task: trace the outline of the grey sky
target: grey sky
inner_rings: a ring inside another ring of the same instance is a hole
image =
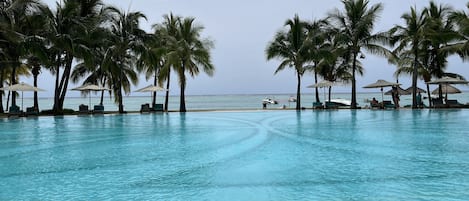
[[[205,26],[204,35],[215,41],[215,47],[212,52],[212,57],[216,70],[214,77],[208,77],[202,73],[194,79],[189,79],[186,93],[199,95],[212,94],[264,94],[287,93],[294,94],[296,90],[296,77],[293,70],[287,69],[274,76],[274,72],[279,63],[278,60],[267,61],[265,55],[265,48],[276,32],[281,29],[285,21],[297,14],[304,20],[309,20],[322,18],[336,8],[342,10],[343,6],[340,0],[214,0],[110,0],[105,0],[105,2],[116,6],[126,11],[141,11],[147,16],[148,21],[142,23],[142,28],[151,32],[151,25],[162,21],[162,16],[171,12],[177,15],[195,17],[197,22]],[[409,11],[411,6],[415,6],[420,9],[429,4],[429,0],[395,0],[383,1],[371,0],[371,4],[382,2],[385,7],[374,31],[384,31],[396,24],[402,24],[401,15]],[[396,67],[387,63],[386,59],[366,54],[366,58],[362,61],[366,70],[364,76],[357,78],[357,90],[364,92],[376,92],[377,90],[364,89],[361,87],[380,79],[395,81],[393,74]],[[459,73],[469,79],[468,63],[464,63],[457,57],[450,57],[448,71]],[[44,71],[39,80],[39,86],[47,90],[48,96],[52,96],[54,84],[52,77],[49,73]],[[305,87],[313,83],[313,78],[311,74],[305,74],[302,83],[302,93],[312,93],[313,90]],[[465,9],[466,0],[460,0],[444,1],[440,0],[436,3],[444,2],[459,10]],[[176,76],[174,76],[171,86],[171,94],[180,94]],[[403,76],[398,79],[406,89],[410,85],[410,76]],[[332,92],[350,92],[350,86],[335,87]],[[142,77],[138,85],[134,89],[145,86],[151,83]],[[67,96],[78,96],[77,92],[70,91]],[[48,5],[55,5],[55,0],[47,0]],[[26,82],[32,83],[31,78],[27,78]],[[80,85],[71,83],[70,87]],[[419,87],[424,87],[422,81]],[[459,88],[466,90],[467,86]],[[132,95],[142,95],[133,92]]]

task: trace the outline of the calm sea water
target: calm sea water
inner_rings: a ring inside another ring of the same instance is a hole
[[[358,110],[316,111],[301,111],[211,112],[143,114],[25,118],[12,119],[4,118],[0,120],[0,200],[242,200],[466,200],[469,196],[469,132],[467,128],[469,117],[469,110]]]
[[[272,95],[211,95],[189,96],[186,97],[186,106],[188,110],[196,110],[247,109],[262,109],[262,99],[269,97],[279,101],[279,105],[269,105],[268,108],[280,108],[285,105],[288,108],[295,108],[295,103],[287,101],[292,96],[296,96],[293,94],[276,94]],[[128,96],[124,98],[124,109],[128,111],[139,111],[141,104],[152,102],[150,96],[140,97]],[[81,97],[77,98],[71,97],[65,100],[64,107],[77,110],[80,104],[84,104],[88,105],[90,101],[89,97]],[[357,93],[357,101],[360,106],[365,106],[370,104],[365,101],[375,97],[379,100],[381,100],[381,93]],[[104,97],[104,106],[106,111],[117,111],[118,107],[110,97]],[[312,93],[302,95],[302,107],[312,107],[312,103],[315,97]],[[40,109],[51,109],[53,105],[53,98],[41,98],[39,101]],[[169,110],[179,110],[179,96],[170,96],[169,103]],[[465,103],[469,102],[469,96],[463,93],[463,94],[448,95],[450,99],[457,99],[460,103]],[[341,98],[350,100],[351,98],[349,93],[334,93],[331,98]],[[401,96],[401,106],[407,105],[411,104],[411,96]],[[91,97],[91,105],[99,104],[99,96],[92,94]],[[24,107],[29,107],[33,105],[33,100],[30,98],[24,98]],[[160,95],[158,97],[157,103],[164,103],[164,96]],[[324,97],[323,93],[320,93],[320,100],[324,102]],[[385,95],[384,100],[391,100],[391,97]],[[17,104],[21,106],[21,98],[18,98]],[[6,100],[4,100],[4,106],[6,106]],[[425,99],[425,104],[428,104]]]

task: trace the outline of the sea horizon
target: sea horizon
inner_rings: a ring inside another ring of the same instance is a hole
[[[236,110],[243,109],[262,109],[262,99],[267,98],[271,98],[278,101],[278,104],[271,104],[266,107],[269,109],[277,109],[284,108],[288,109],[295,108],[296,102],[289,102],[290,97],[296,97],[296,94],[288,93],[264,93],[262,94],[221,94],[199,95],[186,95],[186,106],[188,110],[226,110],[232,109]],[[87,96],[73,96],[65,98],[64,108],[71,109],[77,111],[80,104],[89,105],[98,105],[100,100],[100,96],[92,93],[91,97]],[[152,100],[149,92],[147,96],[140,94],[136,95],[124,96],[123,101],[125,111],[139,111],[142,104],[151,103]],[[368,101],[374,97],[381,102],[382,96],[381,92],[357,92],[357,102],[360,107],[365,107],[369,105]],[[301,93],[301,106],[307,108],[311,108],[315,98],[314,92]],[[105,111],[117,111],[118,109],[113,97],[105,94],[103,101]],[[52,109],[53,103],[53,97],[39,97],[39,110],[46,110]],[[169,95],[169,111],[175,111],[179,110],[179,95]],[[27,107],[33,106],[33,97],[24,97],[23,100],[19,96],[16,103],[20,108],[23,101],[23,111]],[[455,99],[459,102],[465,104],[469,102],[469,97],[464,93],[459,94],[450,94],[448,99]],[[351,93],[343,92],[333,92],[330,99],[342,99],[351,100]],[[412,104],[412,95],[402,95],[400,103],[401,107]],[[161,104],[164,103],[165,95],[160,92],[157,96],[157,103]],[[321,89],[319,96],[321,102],[328,98],[328,92],[324,93]],[[4,96],[3,105],[5,109],[7,105],[6,98]],[[384,100],[391,100],[391,96],[384,95]],[[428,100],[424,100],[424,104],[428,105]],[[426,92],[423,96],[426,97]]]

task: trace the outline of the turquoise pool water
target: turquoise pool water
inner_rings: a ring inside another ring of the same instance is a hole
[[[134,115],[50,117],[10,119],[0,119],[0,200],[102,200],[111,198],[119,200],[466,200],[469,196],[469,110],[376,111],[364,110],[358,111],[340,110],[332,111],[216,112],[207,112]]]

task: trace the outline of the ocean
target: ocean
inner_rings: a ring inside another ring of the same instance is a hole
[[[280,108],[295,108],[296,103],[288,101],[290,97],[296,97],[296,94],[251,94],[247,95],[192,95],[186,96],[186,107],[188,111],[195,110],[249,110],[262,109],[262,100],[265,98],[271,98],[278,101],[278,104],[267,105],[267,109]],[[151,97],[149,96],[124,96],[124,110],[129,111],[139,111],[142,104],[151,103]],[[64,108],[78,110],[78,105],[83,104],[88,105],[90,101],[89,97],[67,97],[64,104]],[[368,101],[374,97],[381,102],[381,93],[357,93],[357,101],[360,107],[364,107],[369,105]],[[104,98],[104,105],[105,111],[117,111],[118,107],[113,98],[106,95]],[[301,101],[302,107],[308,108],[312,108],[312,103],[315,98],[314,94],[308,93],[304,93]],[[44,110],[51,109],[53,105],[53,98],[43,98],[39,97],[39,104],[40,110]],[[175,111],[179,110],[179,96],[169,96],[169,111]],[[448,99],[455,99],[464,104],[469,102],[469,96],[464,93],[459,94],[450,94]],[[400,104],[401,106],[410,105],[413,97],[409,95],[402,95]],[[350,93],[333,93],[331,98],[334,99],[340,98],[350,100],[351,97]],[[29,97],[23,99],[23,111],[27,107],[33,106],[33,99]],[[91,105],[97,105],[100,99],[98,95],[91,93]],[[157,103],[164,103],[164,95],[157,95]],[[22,98],[18,96],[17,105],[21,107]],[[384,94],[384,100],[391,100],[391,96]],[[324,94],[320,91],[320,101],[324,101]],[[7,102],[5,98],[2,103],[6,108]],[[428,100],[424,100],[424,104],[428,105]],[[426,94],[421,95],[425,98]]]

